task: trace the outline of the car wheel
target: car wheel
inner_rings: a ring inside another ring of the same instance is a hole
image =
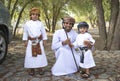
[[[4,61],[6,56],[7,52],[8,45],[6,41],[7,41],[5,35],[1,30],[0,32],[0,64]]]

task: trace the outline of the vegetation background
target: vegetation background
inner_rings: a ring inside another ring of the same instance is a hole
[[[120,0],[0,0],[6,6],[10,13],[11,19],[11,23],[13,31],[13,34],[14,38],[19,36],[22,37],[22,34],[18,34],[18,31],[22,28],[24,23],[28,20],[29,20],[29,10],[33,7],[37,7],[40,9],[41,13],[40,19],[43,23],[44,22],[46,28],[49,34],[54,32],[61,27],[61,18],[65,16],[69,15],[75,18],[76,20],[75,28],[80,21],[87,21],[93,31],[92,33],[96,33],[94,32],[98,31],[98,36],[94,39],[96,39],[97,45],[96,46],[101,50],[120,50],[120,28]]]

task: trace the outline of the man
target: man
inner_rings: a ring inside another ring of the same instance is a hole
[[[76,38],[77,34],[72,28],[73,28],[75,21],[75,19],[71,17],[64,17],[63,19],[62,26],[63,24],[63,29],[61,29],[55,32],[53,36],[52,44],[51,48],[52,46],[52,51],[53,49],[55,53],[56,61],[53,67],[52,66],[52,70],[51,70],[53,75],[58,76],[62,75],[66,75],[74,73],[78,71],[78,66],[77,66],[79,63],[79,56],[76,54],[75,49],[70,47],[70,44],[74,42]]]

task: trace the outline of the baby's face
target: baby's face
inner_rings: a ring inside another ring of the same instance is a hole
[[[88,29],[84,27],[80,28],[79,29],[80,33],[84,34]]]

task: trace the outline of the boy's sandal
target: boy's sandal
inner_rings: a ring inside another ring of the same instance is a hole
[[[83,79],[84,78],[89,78],[90,76],[90,74],[85,73],[81,75]]]
[[[29,75],[33,76],[35,73],[35,72],[32,68],[29,73]]]

